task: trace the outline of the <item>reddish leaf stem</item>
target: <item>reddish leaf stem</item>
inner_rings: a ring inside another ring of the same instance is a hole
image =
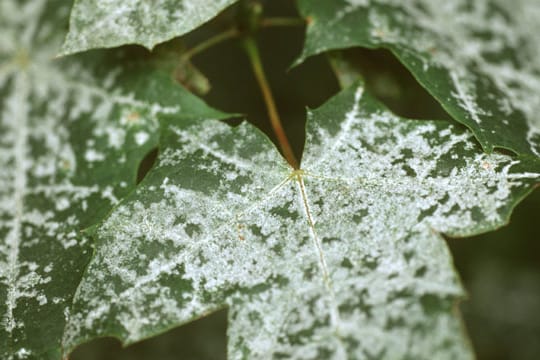
[[[245,49],[251,64],[257,81],[261,90],[267,109],[271,125],[276,136],[284,157],[294,169],[299,169],[299,163],[293,151],[283,127],[269,83],[266,77],[257,44],[253,36],[249,35],[244,40]]]

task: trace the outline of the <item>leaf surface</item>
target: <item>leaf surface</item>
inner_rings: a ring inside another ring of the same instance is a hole
[[[443,238],[438,232],[460,237],[493,229],[505,224],[513,207],[540,179],[540,173],[525,172],[533,165],[501,154],[484,154],[469,133],[444,122],[407,120],[396,117],[365,94],[361,87],[343,92],[321,108],[309,112],[306,149],[301,171],[291,170],[267,138],[246,123],[234,129],[215,121],[169,124],[164,131],[160,159],[140,187],[120,204],[95,232],[97,249],[76,295],[73,314],[66,329],[64,346],[67,350],[98,335],[114,335],[129,344],[225,307],[229,307],[228,350],[230,359],[286,358],[303,359],[390,358],[470,359],[472,355],[454,305],[464,295]]]
[[[202,103],[174,85],[168,76],[135,65],[119,67],[123,58],[117,52],[108,56],[95,52],[86,56],[63,61],[52,60],[61,43],[69,9],[63,1],[33,1],[1,0],[0,5],[0,165],[0,304],[0,359],[59,359],[61,340],[72,299],[92,252],[88,235],[80,231],[102,219],[119,200],[133,189],[140,160],[156,145],[159,135],[159,119],[171,116],[194,119],[213,114]]]
[[[467,0],[314,0],[299,0],[300,11],[308,20],[307,39],[302,59],[327,50],[361,46],[371,48],[385,48],[391,50],[419,81],[443,106],[454,118],[471,129],[486,151],[491,152],[497,147],[507,149],[521,155],[540,156],[540,58],[540,26],[538,20],[540,13],[540,2],[533,0],[506,1],[502,0],[481,0],[472,2]]]
[[[70,29],[62,50],[64,55],[96,48],[111,47],[127,44],[139,44],[151,49],[157,44],[187,33],[206,22],[237,0],[160,0],[156,1],[138,0],[109,1],[95,0],[76,0],[71,14]]]

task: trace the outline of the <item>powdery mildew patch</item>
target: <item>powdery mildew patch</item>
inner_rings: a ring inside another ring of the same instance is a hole
[[[80,0],[75,3],[71,16],[70,30],[63,48],[63,53],[68,54],[95,48],[110,47],[135,43],[143,45],[151,49],[157,44],[191,31],[209,20],[237,0],[160,0],[156,1],[136,0],[125,0],[120,2],[113,0]]]
[[[513,206],[540,178],[540,174],[517,172],[520,163],[505,155],[482,153],[469,134],[443,122],[419,122],[398,118],[366,96],[361,88],[342,93],[320,109],[309,113],[307,143],[302,170],[291,171],[266,139],[248,124],[234,129],[212,121],[183,126],[169,125],[158,164],[133,195],[124,200],[98,230],[96,254],[78,291],[65,339],[67,349],[98,334],[116,335],[128,344],[228,305],[229,309],[229,359],[269,358],[334,359],[379,357],[396,359],[407,358],[467,359],[472,357],[454,310],[455,301],[464,294],[439,231],[462,236],[492,229],[504,224]]]
[[[442,0],[375,0],[334,2],[328,1],[325,5],[307,0],[300,0],[300,5],[305,16],[311,17],[304,57],[330,49],[355,46],[382,47],[390,49],[418,79],[442,104],[454,118],[470,128],[487,151],[491,152],[495,146],[512,150],[519,154],[540,155],[540,126],[538,114],[540,110],[540,59],[540,41],[538,35],[538,16],[540,12],[540,3],[535,0],[522,0],[515,2],[500,0],[481,0],[477,1],[459,0],[450,1]]]
[[[91,254],[89,241],[80,231],[97,222],[133,187],[139,161],[157,142],[158,118],[165,114],[180,114],[180,107],[150,101],[134,88],[127,89],[120,69],[102,70],[97,77],[92,64],[81,58],[66,61],[52,60],[62,41],[62,32],[69,9],[63,1],[34,0],[23,2],[16,0],[1,0],[0,5],[0,165],[0,299],[0,359],[56,359],[60,357],[60,342],[73,295]],[[100,60],[99,56],[93,56],[93,62]]]

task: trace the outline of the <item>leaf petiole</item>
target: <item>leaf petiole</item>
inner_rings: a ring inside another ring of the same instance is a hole
[[[257,44],[253,36],[249,35],[244,38],[244,47],[251,64],[255,76],[263,95],[271,125],[276,136],[284,157],[294,169],[299,169],[299,163],[293,151],[283,127],[271,89],[265,73]]]
[[[181,57],[182,60],[188,60],[200,53],[220,43],[238,37],[242,32],[236,28],[232,28],[207,39],[194,47],[186,51]],[[302,26],[306,24],[302,19],[285,17],[273,17],[260,20],[260,26],[264,28],[273,27]]]
[[[260,21],[260,26],[263,27],[281,27],[298,26],[302,26],[306,25],[306,23],[303,19],[299,18],[289,17],[268,17],[270,18],[265,18]]]
[[[189,60],[194,56],[220,43],[234,38],[240,35],[240,30],[233,28],[218,34],[200,43],[194,47],[185,52],[181,57],[182,60]]]

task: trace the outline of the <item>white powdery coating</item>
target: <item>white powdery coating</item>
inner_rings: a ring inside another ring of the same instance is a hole
[[[451,108],[459,108],[463,114],[457,116],[459,121],[464,121],[488,150],[495,146],[510,148],[519,153],[530,153],[540,156],[540,72],[540,47],[538,17],[540,13],[540,2],[533,0],[508,1],[502,0],[405,0],[350,0],[336,8],[335,15],[329,20],[314,22],[308,29],[308,45],[304,55],[317,53],[333,47],[358,43],[391,48],[410,67],[416,67],[415,73],[429,90],[435,93],[440,101]],[[343,21],[346,16],[353,13],[358,18],[365,15],[368,20],[352,26],[354,20]],[[368,34],[362,39],[356,28],[366,26]],[[432,83],[430,76],[441,78],[436,84]]]
[[[129,168],[125,161],[124,149],[144,141],[157,132],[157,115],[178,110],[140,101],[116,83],[114,71],[100,82],[87,67],[77,63],[53,61],[54,52],[60,45],[64,34],[55,27],[63,27],[67,6],[55,8],[45,0],[20,1],[16,0],[1,0],[0,5],[0,169],[0,299],[0,359],[41,358],[40,352],[51,350],[51,343],[43,344],[45,338],[22,335],[43,331],[61,338],[65,318],[54,318],[54,313],[63,313],[69,305],[74,292],[78,274],[82,273],[89,250],[86,237],[81,235],[82,228],[91,225],[91,217],[116,203],[119,191],[126,192],[120,180],[129,181],[136,164]],[[109,171],[110,183],[99,184],[88,175],[90,167],[98,173]],[[123,120],[134,113],[141,114],[136,122]],[[41,19],[46,10],[51,18]]]
[[[531,124],[528,134],[528,139],[531,144],[540,144],[540,98],[540,53],[540,37],[536,35],[540,33],[540,3],[536,1],[525,0],[521,0],[509,2],[502,0],[497,0],[498,5],[506,9],[508,13],[513,14],[513,23],[521,36],[526,37],[527,41],[518,43],[520,47],[524,47],[525,54],[521,62],[522,69],[516,69],[509,62],[492,66],[488,63],[485,64],[502,90],[510,95],[512,101],[517,105],[518,109],[522,109],[526,113]],[[535,153],[540,157],[540,149]],[[517,82],[520,86],[515,86]]]
[[[384,357],[394,359],[409,358],[466,359],[471,357],[453,309],[454,301],[463,295],[446,246],[436,231],[470,234],[503,225],[511,206],[540,174],[514,173],[512,159],[503,155],[486,155],[478,151],[468,133],[460,133],[446,123],[403,121],[382,108],[370,114],[361,111],[372,106],[359,90],[336,97],[343,114],[328,113],[326,108],[310,113],[307,145],[302,171],[290,171],[270,144],[247,124],[233,130],[210,121],[186,128],[170,127],[170,137],[156,167],[135,194],[123,202],[99,229],[96,253],[76,296],[75,311],[67,328],[65,344],[68,348],[97,334],[115,334],[129,344],[168,327],[186,322],[225,305],[229,306],[229,359],[282,357],[299,359]]]
[[[484,0],[472,2],[462,1],[421,1],[406,8],[412,18],[419,19],[419,24],[426,32],[436,35],[431,41],[419,40],[413,42],[413,47],[431,55],[430,59],[426,59],[426,63],[441,65],[451,70],[451,76],[457,91],[454,95],[459,103],[470,115],[473,120],[480,124],[482,115],[490,115],[489,111],[476,103],[484,94],[477,91],[472,80],[472,71],[465,70],[474,66],[480,77],[484,76],[494,82],[505,97],[497,101],[500,114],[499,121],[508,121],[505,117],[510,111],[508,103],[526,115],[529,127],[528,139],[533,151],[540,157],[540,121],[538,115],[540,109],[540,71],[540,47],[538,19],[540,12],[540,2],[533,0],[521,0],[516,2]],[[480,33],[490,34],[490,39],[486,40]],[[496,6],[500,6],[505,10],[500,12]],[[445,42],[435,39],[444,37]],[[512,62],[512,56],[516,57],[516,62]],[[511,57],[504,53],[511,51]],[[420,11],[420,6],[426,7]]]
[[[95,48],[112,47],[127,44],[141,44],[151,49],[157,44],[191,31],[209,20],[237,0],[159,0],[149,2],[145,0],[125,0],[120,2],[115,0],[80,0],[75,2],[70,21],[70,29],[63,48],[63,53],[67,54]]]

